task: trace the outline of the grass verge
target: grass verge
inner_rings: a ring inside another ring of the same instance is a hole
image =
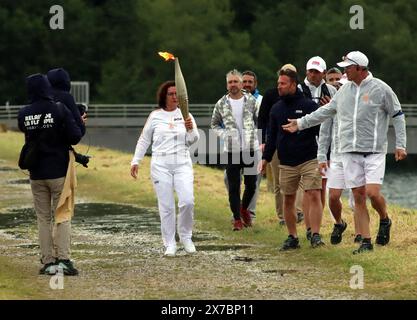
[[[389,212],[393,222],[391,243],[386,247],[376,247],[373,253],[354,256],[351,251],[357,246],[353,244],[353,224],[352,213],[344,200],[344,219],[349,223],[342,244],[335,246],[330,245],[329,239],[333,223],[327,208],[324,213],[322,233],[327,246],[313,251],[305,239],[303,226],[298,226],[302,249],[296,252],[280,253],[276,250],[287,236],[286,229],[278,226],[274,211],[274,195],[266,192],[266,182],[261,183],[261,192],[258,202],[256,224],[252,229],[239,232],[231,232],[230,212],[223,180],[223,171],[211,168],[195,165],[195,215],[197,227],[201,230],[215,231],[224,236],[224,241],[230,244],[259,244],[259,254],[275,255],[292,265],[315,266],[323,271],[320,283],[311,284],[328,289],[350,292],[349,281],[351,277],[350,269],[354,264],[364,267],[365,292],[381,298],[414,299],[417,295],[417,231],[416,210],[408,209],[397,206],[389,206]],[[129,174],[131,155],[103,148],[90,147],[89,155],[93,156],[88,169],[78,167],[78,197],[86,197],[97,201],[125,203],[141,206],[156,206],[156,199],[150,179],[149,168],[150,158],[145,158],[139,170],[139,177],[137,181],[133,181]],[[0,290],[0,292],[5,292],[0,298],[21,298],[42,297],[42,291],[35,295],[36,289],[22,285],[26,280],[15,276],[3,257],[0,261],[0,283],[8,288],[23,287],[22,291]],[[22,134],[12,132],[0,133],[0,158],[12,163],[16,163],[23,140]],[[375,237],[378,226],[377,213],[370,209],[372,233]],[[81,153],[85,147],[80,146]]]

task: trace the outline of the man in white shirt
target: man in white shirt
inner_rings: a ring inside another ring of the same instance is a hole
[[[224,95],[216,104],[213,113],[211,121],[211,128],[215,131],[218,136],[224,140],[224,151],[227,155],[227,159],[226,172],[229,185],[228,191],[230,208],[234,216],[233,227],[234,231],[242,230],[243,226],[250,227],[252,224],[252,219],[248,207],[256,191],[257,165],[259,153],[259,147],[256,124],[257,120],[256,99],[250,94],[243,91],[243,83],[242,74],[235,69],[227,73],[226,78],[228,94]],[[240,198],[241,170],[243,169],[245,188],[242,200]]]
[[[259,92],[257,88],[257,76],[253,71],[247,70],[242,73],[242,79],[243,89],[248,93],[252,94],[256,99],[256,115],[258,115],[263,96]],[[252,220],[256,218],[256,205],[259,194],[259,189],[262,178],[262,174],[258,174],[256,184],[256,190],[254,195],[250,203],[249,202],[248,210],[251,214]],[[228,188],[228,183],[226,170],[224,174],[224,179],[227,190]]]

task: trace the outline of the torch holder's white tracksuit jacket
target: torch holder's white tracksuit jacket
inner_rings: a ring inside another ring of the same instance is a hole
[[[335,128],[335,134],[337,138],[334,141],[335,150],[339,153],[349,153],[353,152],[366,153],[386,153],[388,144],[387,139],[387,134],[390,117],[395,130],[396,140],[396,148],[401,149],[406,149],[406,134],[405,117],[401,110],[401,106],[396,95],[390,87],[384,82],[370,75],[358,85],[351,81],[342,86],[327,105],[321,107],[316,111],[297,120],[299,131],[319,124],[327,119],[337,115],[334,121],[337,121]]]
[[[192,163],[189,152],[189,146],[194,143],[199,139],[199,133],[194,119],[190,113],[194,125],[192,131],[188,132],[186,130],[183,117],[179,108],[171,112],[160,109],[154,111],[149,115],[142,132],[138,140],[134,156],[131,162],[132,165],[137,164],[142,160],[149,146],[152,142],[151,176],[158,199],[158,204],[161,221],[161,229],[164,246],[176,246],[175,235],[176,220],[174,190],[176,191],[178,198],[179,215],[178,220],[178,231],[181,242],[191,240],[192,232],[194,209],[193,180],[193,170]]]

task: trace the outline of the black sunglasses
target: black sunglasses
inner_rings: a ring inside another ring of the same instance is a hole
[[[346,60],[350,61],[359,66],[359,63],[352,59],[346,56],[343,56],[342,59],[343,61],[347,61]]]

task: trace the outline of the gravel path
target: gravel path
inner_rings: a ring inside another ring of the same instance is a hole
[[[50,290],[48,277],[36,275],[39,269],[37,235],[29,185],[22,182],[10,183],[23,178],[21,172],[10,170],[0,162],[0,203],[7,203],[7,207],[0,207],[0,255],[7,256],[18,271],[29,275],[32,282],[27,285],[38,288],[40,297],[64,299],[240,299],[269,299],[273,300],[292,299],[375,299],[362,291],[348,289],[349,273],[342,277],[329,274],[313,266],[307,266],[299,254],[300,259],[286,259],[293,253],[279,254],[264,247],[237,243],[229,244],[225,236],[214,232],[203,232],[196,225],[195,240],[198,253],[187,256],[180,246],[176,258],[165,258],[162,251],[157,212],[153,209],[144,209],[117,204],[118,212],[106,212],[106,208],[111,208],[116,204],[94,204],[87,199],[81,200],[73,226],[72,257],[80,271],[79,277],[64,277],[64,290]],[[95,215],[83,215],[82,211],[88,212],[93,206]],[[343,292],[332,288],[347,287]]]

